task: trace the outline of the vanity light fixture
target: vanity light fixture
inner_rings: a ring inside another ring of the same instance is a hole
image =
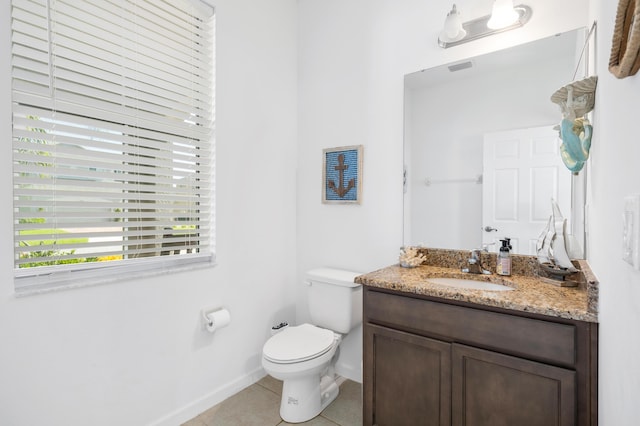
[[[532,10],[529,6],[521,4],[513,7],[513,0],[495,0],[493,7],[492,14],[462,23],[456,5],[454,4],[451,11],[447,14],[443,30],[440,34],[438,40],[439,47],[448,48],[477,39],[521,27],[528,22],[532,14]]]

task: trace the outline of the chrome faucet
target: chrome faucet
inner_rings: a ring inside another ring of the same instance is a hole
[[[485,275],[491,274],[491,272],[483,268],[482,264],[481,257],[482,252],[488,250],[474,249],[470,251],[470,257],[466,260],[469,266],[466,268],[462,268],[462,272],[470,273],[475,274],[487,274]]]

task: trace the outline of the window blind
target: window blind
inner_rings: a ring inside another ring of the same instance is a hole
[[[12,61],[14,256],[16,290],[66,281],[72,272],[109,268],[164,269],[184,263],[211,262],[213,229],[213,118],[214,62],[212,10],[194,0],[12,0]]]

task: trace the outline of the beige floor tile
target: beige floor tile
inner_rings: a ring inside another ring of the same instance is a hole
[[[182,424],[181,426],[206,426],[206,424],[204,423],[196,417]]]
[[[259,385],[255,384],[226,399],[226,400],[203,413],[195,418],[208,426],[277,426],[281,421],[279,414],[279,409],[280,397],[273,392]]]
[[[282,393],[283,382],[268,375],[263,378],[256,383],[274,392],[281,397]]]
[[[294,425],[299,426],[297,425],[304,426],[341,426],[321,416],[318,416],[306,422],[293,424],[282,421],[278,426]]]
[[[342,426],[362,426],[362,388],[361,384],[350,380],[347,380],[340,385],[340,392],[338,396],[320,415]]]
[[[267,375],[255,384],[243,390],[186,423],[182,426],[284,426],[293,424],[282,421],[279,415],[279,409],[282,390],[282,382]],[[318,416],[306,422],[295,424],[305,426],[362,426],[362,401],[361,384],[346,379],[340,386],[340,392],[337,398]]]

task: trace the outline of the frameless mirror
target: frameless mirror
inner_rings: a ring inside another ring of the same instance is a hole
[[[584,253],[584,198],[586,169],[576,176],[563,166],[558,149],[561,142],[555,129],[562,117],[558,106],[549,100],[557,89],[574,80],[584,78],[582,51],[586,34],[583,28],[507,49],[410,74],[405,76],[405,153],[404,244],[453,249],[470,249],[484,246],[493,252],[499,248],[499,239],[510,237],[514,253],[535,255],[535,244],[552,212],[551,199],[556,200],[569,225],[574,254],[581,258]]]

